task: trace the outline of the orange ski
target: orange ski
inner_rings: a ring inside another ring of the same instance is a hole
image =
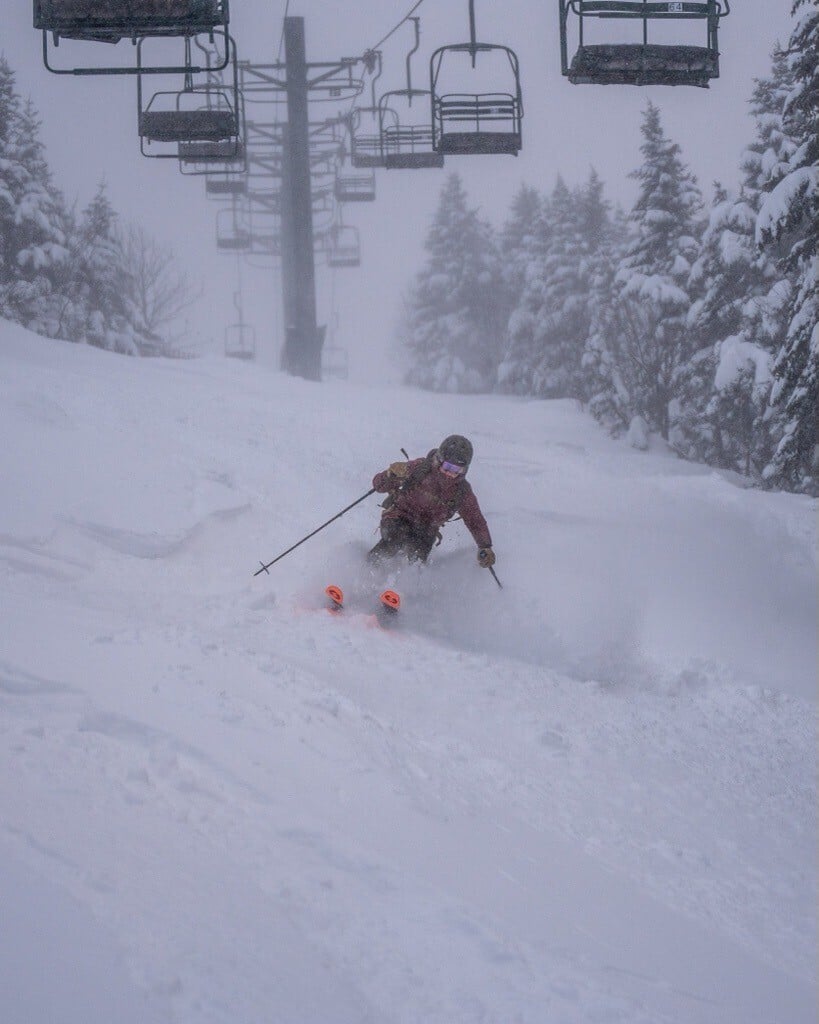
[[[330,584],[325,589],[325,593],[330,601],[330,611],[337,611],[343,609],[344,595],[342,589],[336,585]]]
[[[382,606],[392,612],[396,612],[399,610],[401,602],[400,597],[397,592],[389,589],[380,594],[380,599]]]

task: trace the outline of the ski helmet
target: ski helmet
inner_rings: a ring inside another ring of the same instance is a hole
[[[437,451],[438,458],[442,462],[448,461],[467,468],[470,464],[473,456],[473,446],[467,438],[460,435],[450,435],[442,441]]]

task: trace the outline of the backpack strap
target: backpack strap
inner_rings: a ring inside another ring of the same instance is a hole
[[[397,494],[410,490],[422,482],[435,468],[437,448],[433,448],[428,453],[426,457],[413,469],[399,488],[389,494],[380,507],[387,509],[394,503]],[[447,503],[448,519],[456,514],[466,494],[467,484],[466,478],[462,475],[457,482],[455,493],[452,499]]]

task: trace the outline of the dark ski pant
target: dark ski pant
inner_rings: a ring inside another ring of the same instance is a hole
[[[404,555],[411,561],[420,561],[425,562],[437,538],[437,531],[430,533],[429,527],[419,526],[406,518],[383,518],[380,525],[381,539],[368,553],[368,560],[374,562],[400,554]]]

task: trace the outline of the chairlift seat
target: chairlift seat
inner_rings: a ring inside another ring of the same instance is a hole
[[[139,125],[139,133],[141,137],[150,141],[163,142],[217,142],[235,137],[238,130],[236,118],[232,110],[218,109],[176,110],[153,110],[147,109],[140,114]]]
[[[335,179],[334,188],[335,199],[339,202],[365,202],[374,201],[376,197],[375,180],[374,172],[362,175],[338,174]]]
[[[209,195],[222,196],[228,196],[243,195],[247,193],[247,177],[243,175],[241,176],[208,176],[206,180],[206,192]]]
[[[337,268],[356,267],[360,267],[360,253],[358,249],[352,247],[343,249],[329,250],[327,254],[327,260],[328,266]]]
[[[385,161],[384,165],[386,169],[402,169],[406,170],[435,169],[444,167],[444,154],[430,151],[415,153],[410,152],[389,154],[385,156]]]
[[[359,169],[385,167],[385,161],[381,149],[380,135],[369,135],[365,136],[353,135],[350,150],[350,159],[352,166]]]
[[[571,63],[567,77],[574,84],[687,85],[708,88],[709,80],[719,76],[719,54],[707,47],[651,44],[606,44],[602,45],[587,45],[579,47]]]
[[[225,330],[225,338],[224,345],[226,357],[248,360],[254,359],[256,352],[256,334],[255,329],[252,325],[242,322],[227,326]]]
[[[444,161],[443,153],[432,150],[432,130],[430,126],[422,125],[398,126],[386,128],[382,135],[382,142],[384,158],[384,168],[389,169],[431,169],[443,167]]]
[[[492,94],[476,95],[459,94],[443,96],[434,100],[433,119],[436,130],[436,149],[445,155],[490,154],[502,154],[517,155],[522,145],[520,125],[521,113],[519,104],[511,94]]]
[[[243,230],[239,230],[231,234],[222,234],[217,237],[217,249],[224,251],[241,251],[250,249],[252,244],[252,239],[249,232]]]
[[[226,140],[215,142],[180,142],[178,148],[178,157],[181,163],[186,164],[203,163],[201,164],[231,163],[240,162],[243,158],[243,146],[238,140]]]
[[[223,0],[34,0],[34,27],[68,38],[116,42],[119,38],[152,35],[189,35],[206,32],[227,24],[227,3]]]

